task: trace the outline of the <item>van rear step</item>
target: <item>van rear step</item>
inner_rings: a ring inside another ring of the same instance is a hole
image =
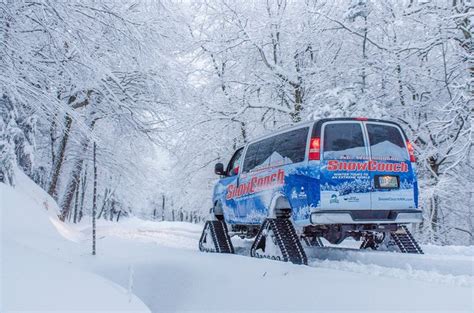
[[[391,234],[391,238],[399,248],[400,252],[405,253],[424,254],[424,253],[412,235],[408,230],[406,226],[402,225],[399,229],[395,231],[390,233]]]
[[[290,219],[286,218],[267,218],[263,222],[252,246],[250,252],[251,257],[263,258],[267,258],[275,260],[279,260],[296,264],[307,264],[307,257],[297,234]]]
[[[214,220],[210,220],[205,223],[204,227],[199,243],[199,250],[204,252],[227,253],[234,253],[234,248],[228,233],[227,227],[225,221]]]

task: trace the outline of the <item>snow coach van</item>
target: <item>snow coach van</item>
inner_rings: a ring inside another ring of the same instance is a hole
[[[215,164],[215,173],[220,176],[213,193],[212,219],[206,222],[199,245],[201,251],[234,253],[231,237],[235,235],[254,239],[250,252],[251,256],[288,261],[301,264],[307,262],[305,249],[323,246],[322,238],[332,244],[338,244],[348,237],[361,241],[361,249],[388,249],[406,253],[423,253],[407,228],[408,224],[421,222],[422,214],[418,206],[418,192],[415,161],[413,148],[403,130],[398,124],[390,121],[362,118],[332,118],[301,124],[256,139],[235,151],[226,167],[221,163]]]

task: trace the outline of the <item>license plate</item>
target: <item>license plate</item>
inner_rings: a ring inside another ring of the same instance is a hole
[[[384,176],[378,176],[374,178],[376,178],[376,182],[379,188],[386,188],[388,189],[399,188],[399,180],[398,176],[386,175],[382,175]]]

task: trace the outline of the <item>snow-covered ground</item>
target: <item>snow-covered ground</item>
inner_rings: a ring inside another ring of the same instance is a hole
[[[278,311],[282,312],[311,311],[325,312],[336,311],[350,312],[415,311],[474,312],[474,247],[451,247],[423,246],[426,255],[408,255],[385,252],[354,251],[348,241],[346,249],[322,248],[307,252],[311,256],[310,267],[246,257],[249,241],[234,239],[239,255],[206,254],[196,250],[202,226],[177,222],[151,222],[132,218],[119,223],[98,221],[98,256],[90,256],[90,229],[88,221],[73,227],[60,224],[54,214],[55,203],[22,175],[15,190],[0,184],[2,201],[2,286],[1,311],[55,309],[60,311],[85,310],[105,311],[204,312]],[[63,235],[74,242],[63,239],[57,231]]]
[[[86,312],[124,311],[135,312],[149,312],[147,306],[127,289],[80,265],[93,257],[87,254],[81,233],[77,232],[58,221],[56,203],[42,190],[21,172],[17,171],[17,185],[15,189],[0,183],[1,233],[0,312]]]

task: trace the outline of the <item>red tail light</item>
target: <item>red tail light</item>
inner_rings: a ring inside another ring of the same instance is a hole
[[[414,149],[410,141],[406,140],[408,141],[406,142],[409,155],[410,159],[410,162],[416,162],[416,159],[414,153]]]
[[[309,160],[320,160],[320,138],[316,138],[311,138],[310,144],[309,155]]]
[[[368,118],[366,117],[356,117],[355,120],[362,121],[368,121]]]

